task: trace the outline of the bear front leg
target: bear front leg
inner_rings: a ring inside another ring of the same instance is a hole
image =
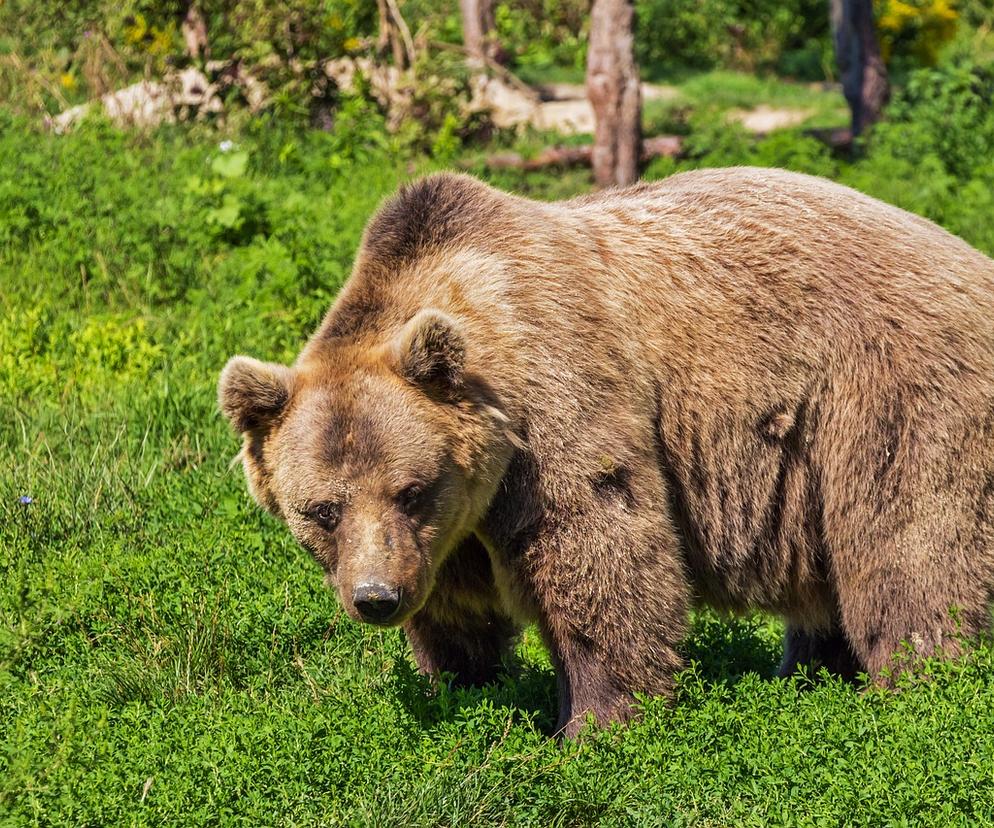
[[[566,738],[576,737],[590,713],[599,727],[628,720],[633,714],[636,694],[669,696],[675,673],[683,664],[678,648],[687,627],[689,589],[681,562],[678,540],[670,524],[662,518],[663,510],[650,480],[631,482],[644,500],[637,504],[634,497],[620,497],[610,490],[593,492],[596,499],[589,508],[574,510],[570,520],[535,538],[527,552],[529,590],[540,610],[540,626],[556,668],[560,699],[557,731]]]
[[[495,681],[505,661],[518,630],[502,608],[493,581],[489,558],[486,551],[474,536],[462,543],[445,563],[438,575],[435,587],[425,606],[403,626],[420,672],[437,678],[440,673],[453,674],[455,686],[479,686]]]
[[[571,739],[576,737],[591,718],[594,724],[603,727],[613,722],[624,723],[634,714],[636,701],[635,691],[619,672],[609,656],[598,653],[595,647],[579,638],[569,638],[556,643],[546,634],[552,660],[556,671],[559,711],[554,733],[559,737]],[[660,693],[669,692],[669,683],[665,681],[656,685],[656,690]]]

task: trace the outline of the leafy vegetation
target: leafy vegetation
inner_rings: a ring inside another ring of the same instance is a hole
[[[831,73],[831,49],[829,40],[827,6],[819,0],[796,0],[774,3],[733,0],[640,0],[637,6],[640,36],[638,44],[640,63],[653,73],[674,68],[729,68],[751,70],[769,70],[779,67],[809,79],[820,79]]]
[[[67,5],[56,0],[8,0],[0,5],[0,96],[24,111],[53,113],[166,69],[189,63],[180,29],[189,2],[137,0],[84,0]],[[674,74],[715,69],[779,74],[806,81],[832,79],[835,73],[826,0],[636,0],[636,52],[646,80],[670,80]],[[271,104],[282,117],[306,120],[316,88],[327,85],[317,68],[321,62],[345,56],[370,55],[377,36],[376,4],[369,0],[293,0],[276,5],[254,0],[197,0],[210,36],[210,58],[246,65],[272,91]],[[505,0],[496,4],[497,35],[511,68],[526,80],[575,80],[583,76],[590,0]],[[982,0],[875,0],[883,54],[901,73],[936,64],[948,42],[985,30],[990,35],[990,6]],[[456,4],[427,0],[405,0],[402,9],[421,47],[421,75],[433,80],[453,72],[451,54],[435,47],[461,43],[461,28]]]
[[[362,94],[342,99],[332,131],[313,131],[272,113],[221,133],[210,125],[169,126],[150,133],[123,133],[94,118],[66,137],[41,133],[34,122],[0,109],[0,821],[5,825],[225,824],[348,825],[974,825],[994,822],[994,644],[985,641],[956,663],[936,664],[896,693],[855,689],[822,676],[773,680],[783,628],[768,617],[726,618],[699,612],[685,648],[689,663],[673,703],[646,699],[643,718],[626,731],[595,734],[561,747],[547,737],[555,717],[555,686],[547,657],[533,630],[524,634],[512,675],[486,690],[434,689],[416,672],[400,632],[364,629],[344,618],[314,565],[283,528],[251,504],[239,471],[228,466],[237,445],[216,411],[214,382],[227,356],[240,351],[275,360],[291,360],[345,280],[365,222],[382,198],[408,177],[458,161],[496,184],[539,198],[567,197],[591,187],[586,170],[487,173],[479,159],[494,144],[476,145],[454,124],[427,137],[390,132],[375,105]],[[959,29],[933,68],[910,68],[886,115],[852,159],[796,129],[757,138],[728,122],[729,111],[762,103],[813,108],[818,119],[845,121],[838,93],[720,69],[671,75],[680,97],[647,107],[646,120],[685,134],[686,156],[652,162],[648,179],[700,166],[761,163],[826,175],[933,219],[994,256],[994,129],[989,8],[979,0],[956,7],[971,28]],[[577,48],[563,33],[582,29],[582,3],[536,2],[501,6],[499,24],[515,60],[539,73],[576,65]],[[46,25],[11,0],[0,16],[22,12],[39,65],[77,71],[67,34],[111,8],[96,1],[54,8]],[[161,4],[123,5],[107,18],[147,26],[134,55],[168,31]],[[405,9],[452,43],[459,27],[433,3],[410,0]],[[779,65],[810,34],[786,22],[777,48],[751,65]],[[262,17],[245,20],[240,49],[271,37],[275,52],[291,48]],[[363,32],[363,5],[334,0],[322,9],[355,9],[347,32]],[[499,135],[500,143],[523,151],[543,137]],[[659,2],[657,9],[692,13],[691,4]]]

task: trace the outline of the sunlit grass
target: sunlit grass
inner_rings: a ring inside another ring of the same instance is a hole
[[[897,693],[864,692],[832,680],[774,680],[782,625],[764,616],[731,619],[699,612],[684,648],[689,664],[672,704],[650,699],[639,723],[562,748],[548,738],[556,715],[555,678],[537,633],[527,630],[507,678],[483,690],[434,689],[415,670],[400,632],[363,629],[343,616],[311,560],[280,525],[251,505],[239,472],[228,467],[238,444],[216,412],[214,379],[227,357],[238,351],[269,359],[290,359],[345,279],[365,221],[382,197],[413,172],[433,165],[376,155],[336,168],[332,138],[264,130],[239,138],[248,158],[245,173],[228,179],[216,173],[217,141],[178,130],[134,140],[98,124],[60,140],[6,121],[0,137],[0,817],[3,824],[592,825],[985,824],[994,819],[994,652],[988,644]],[[954,182],[938,183],[933,161],[917,175],[892,154],[849,165],[793,132],[747,141],[714,120],[690,123],[695,156],[648,172],[659,175],[696,164],[775,163],[848,179],[922,212],[941,211],[977,245],[994,248],[983,200],[953,200]],[[585,170],[532,175],[505,173],[490,180],[538,197],[563,197],[589,188]],[[722,99],[730,107],[761,100],[763,87],[743,83]],[[216,220],[226,195],[237,205],[242,224]],[[704,101],[712,88],[700,80],[691,89]],[[799,101],[780,89],[768,101]]]

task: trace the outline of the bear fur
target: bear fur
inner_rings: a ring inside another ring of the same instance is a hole
[[[404,627],[420,669],[471,684],[491,681],[522,624],[537,622],[556,669],[560,702],[558,730],[573,736],[590,713],[601,724],[631,716],[635,695],[670,692],[691,607],[700,603],[731,611],[766,610],[787,620],[783,675],[803,664],[881,677],[905,642],[919,656],[956,653],[962,639],[988,628],[994,576],[994,262],[932,223],[826,180],[770,169],[701,170],[560,203],[539,203],[501,192],[467,176],[440,173],[405,187],[382,207],[366,229],[352,276],[292,368],[235,356],[221,374],[220,407],[244,437],[243,461],[251,490],[259,503],[283,519],[325,568],[350,616]]]

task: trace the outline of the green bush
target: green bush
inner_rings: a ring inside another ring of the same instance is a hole
[[[290,0],[276,5],[258,0],[198,0],[207,25],[211,49],[215,57],[258,60],[274,53],[281,58],[305,61],[342,55],[355,47],[358,40],[376,33],[376,5],[365,0]],[[0,31],[6,31],[25,55],[30,56],[46,50],[57,51],[68,59],[88,34],[105,33],[126,59],[141,67],[149,57],[177,56],[183,50],[178,31],[189,4],[181,0],[121,0],[87,0],[67,4],[51,0],[9,0],[0,6]]]
[[[914,161],[932,157],[939,161],[943,170],[960,181],[994,175],[994,108],[990,105],[994,99],[994,64],[980,66],[968,65],[947,65],[938,69],[924,69],[912,74],[887,111],[885,120],[876,129],[871,140],[874,152],[886,152],[898,158]]]
[[[159,75],[169,66],[188,63],[180,28],[188,4],[179,0],[158,3],[153,0],[89,0],[69,4],[48,0],[8,0],[0,8],[0,54],[0,97],[30,110],[58,111],[70,104],[111,91],[148,74]],[[206,21],[212,58],[244,61],[274,92],[275,101],[285,114],[299,110],[306,115],[316,77],[309,69],[315,61],[339,57],[354,52],[377,31],[376,5],[368,0],[292,0],[277,5],[257,0],[203,0],[198,3]]]
[[[785,62],[798,74],[820,77],[823,70],[821,64],[828,33],[828,17],[826,4],[820,0],[792,0],[784,3],[754,0],[636,0],[638,23],[637,53],[641,65],[656,71],[682,67],[703,69],[720,67],[770,71]]]
[[[780,70],[797,77],[822,79],[831,61],[827,6],[820,0],[792,0],[786,3],[757,0],[636,0],[636,53],[643,72],[651,77],[679,70],[720,68]],[[497,17],[499,40],[525,78],[548,76],[555,68],[571,70],[576,78],[584,69],[590,0],[530,0],[497,4]]]
[[[514,65],[525,70],[526,75],[556,67],[571,69],[578,73],[584,70],[590,0],[515,0],[497,4],[495,12],[498,38]]]
[[[903,68],[902,64],[910,62],[912,66],[935,65],[943,48],[956,34],[959,16],[954,3],[949,0],[877,0],[874,4],[877,31],[882,57],[894,68]]]

